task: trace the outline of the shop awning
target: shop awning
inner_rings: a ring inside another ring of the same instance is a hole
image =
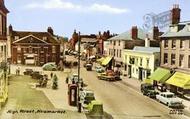
[[[172,74],[169,72],[171,71],[163,68],[157,68],[154,73],[151,74],[150,79],[160,82],[160,83],[164,83]]]
[[[106,65],[111,61],[112,57],[107,56],[103,61],[102,64],[103,65],[105,66]]]
[[[97,59],[97,63],[98,62],[102,63],[103,62],[105,58],[103,57],[99,59]]]
[[[190,75],[184,73],[176,72],[173,76],[166,81],[167,84],[169,84],[185,89],[190,89]]]
[[[145,79],[144,78],[143,83],[153,84],[153,80],[151,79]]]

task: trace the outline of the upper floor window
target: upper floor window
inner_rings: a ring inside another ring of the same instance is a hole
[[[164,47],[167,48],[168,46],[168,40],[164,40]]]
[[[112,45],[112,41],[110,41],[111,46]]]
[[[142,66],[142,60],[144,59],[140,58],[140,66]]]
[[[149,59],[145,59],[147,60],[147,68],[149,65]]]
[[[166,53],[164,53],[164,64],[167,64],[168,62],[168,54]]]
[[[176,40],[172,40],[172,48],[176,48]]]
[[[118,45],[120,46],[120,41],[118,41]]]
[[[171,54],[171,65],[175,65],[175,63],[176,57],[175,59],[175,54]]]
[[[179,59],[179,66],[182,67],[184,66],[184,55],[180,54]]]
[[[190,68],[190,54],[188,57],[188,68]]]
[[[56,47],[54,46],[52,46],[52,53],[56,53]]]
[[[185,40],[180,40],[180,48],[183,48],[181,49],[185,48]]]
[[[21,47],[19,45],[17,48],[17,52],[21,52]]]
[[[19,36],[15,36],[15,40],[18,40],[19,38]]]
[[[43,40],[47,40],[47,37],[43,37]]]
[[[116,41],[114,41],[114,47],[116,45]]]
[[[29,53],[32,53],[33,52],[33,48],[31,47],[29,47]]]

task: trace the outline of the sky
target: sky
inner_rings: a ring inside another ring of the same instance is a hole
[[[170,10],[174,4],[178,4],[181,9],[181,21],[190,21],[190,0],[4,0],[6,6],[10,12],[8,15],[8,25],[11,24],[14,30],[18,30],[25,31],[23,30],[32,31],[46,31],[48,26],[51,26],[53,29],[55,34],[70,38],[74,30],[75,29],[82,34],[98,34],[99,31],[105,31],[110,30],[111,33],[115,33],[119,34],[123,32],[128,31],[133,26],[142,27],[145,22],[143,18],[146,14],[152,13],[157,14]]]

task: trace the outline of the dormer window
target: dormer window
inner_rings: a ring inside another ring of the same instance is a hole
[[[170,27],[170,32],[177,32],[178,30],[178,26],[174,26]]]
[[[47,38],[48,37],[43,37],[43,41],[44,39],[46,42]]]
[[[15,40],[18,40],[19,38],[19,36],[15,36]]]

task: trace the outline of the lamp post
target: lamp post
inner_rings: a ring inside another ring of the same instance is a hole
[[[77,84],[78,88],[78,112],[81,112],[81,105],[79,91],[80,93],[80,84],[79,86],[80,80],[80,41],[81,43],[80,35],[80,31],[78,34],[78,80]]]

